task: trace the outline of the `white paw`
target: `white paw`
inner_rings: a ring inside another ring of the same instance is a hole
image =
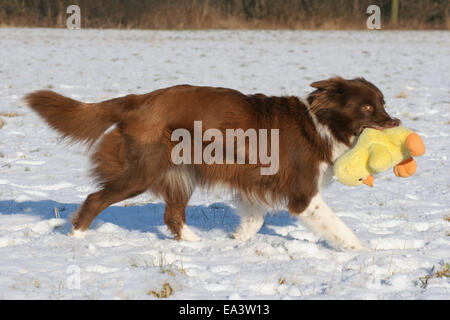
[[[343,250],[354,251],[354,252],[361,251],[368,251],[371,249],[361,244],[361,242],[355,237],[352,241],[348,242],[350,241],[345,242],[343,241],[339,243],[336,244],[336,247]]]
[[[87,233],[87,230],[83,231],[74,229],[67,235],[73,238],[80,239],[84,239]]]
[[[341,247],[346,250],[353,251],[370,251],[370,248],[367,247],[361,244],[357,244],[359,245],[353,245],[345,246]]]
[[[197,242],[201,240],[187,225],[183,225],[183,226],[180,232],[180,240],[182,240],[192,242]]]
[[[237,232],[231,234],[231,237],[239,242],[245,242],[251,238],[251,237],[252,236],[247,233],[237,231]]]
[[[232,235],[233,238],[240,242],[244,242],[248,240],[254,236],[261,228],[264,222],[264,216],[262,215],[260,216],[253,216],[245,218],[242,219],[240,224]]]
[[[240,242],[244,242],[248,240],[252,237],[260,230],[263,220],[259,221],[255,221],[251,220],[249,221],[245,221],[241,222],[241,224],[232,235],[232,237],[236,240]]]

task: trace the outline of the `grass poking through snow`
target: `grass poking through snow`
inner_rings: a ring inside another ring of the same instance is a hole
[[[161,290],[159,292],[152,290],[148,292],[148,294],[160,299],[161,298],[167,298],[173,294],[174,292],[174,290],[169,283],[164,283]]]
[[[430,279],[437,278],[449,278],[450,276],[450,264],[448,263],[446,263],[442,270],[440,270],[434,271],[434,266],[431,274],[424,277],[419,278],[420,284],[420,286],[424,289],[428,286],[429,282]]]

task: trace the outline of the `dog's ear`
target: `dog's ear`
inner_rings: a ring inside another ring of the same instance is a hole
[[[342,94],[344,91],[346,83],[345,84],[346,80],[340,77],[335,77],[330,79],[314,82],[310,84],[311,87],[316,88],[320,90],[325,90],[338,94]]]

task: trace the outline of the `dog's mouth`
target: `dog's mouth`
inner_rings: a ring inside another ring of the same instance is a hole
[[[382,130],[381,131],[387,128],[385,127],[374,125],[362,125],[359,129],[359,135],[365,130],[363,129],[370,128],[378,130]]]
[[[375,129],[378,130],[382,130],[399,126],[401,123],[401,121],[399,119],[395,118],[391,118],[390,120],[384,121],[382,125],[378,124],[373,124],[375,123],[361,125],[359,129],[359,136],[363,131],[364,129],[369,128]]]

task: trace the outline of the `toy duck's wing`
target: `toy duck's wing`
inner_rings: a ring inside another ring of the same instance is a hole
[[[390,151],[386,147],[382,145],[377,143],[373,143],[368,149],[369,153],[369,160],[368,165],[370,169],[374,172],[382,172],[388,170],[392,165],[392,157]]]

